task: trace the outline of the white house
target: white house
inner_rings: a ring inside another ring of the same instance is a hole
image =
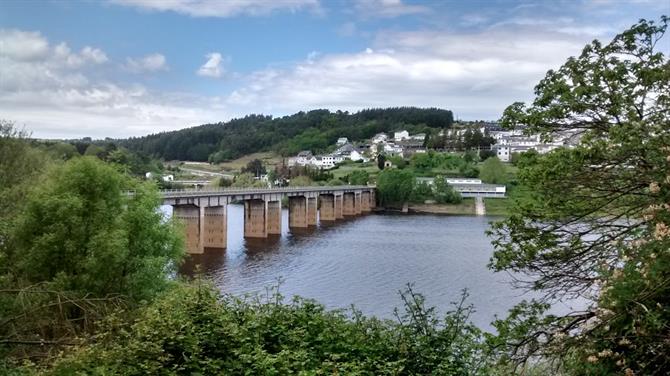
[[[388,137],[386,134],[382,133],[379,133],[372,137],[371,142],[372,144],[376,144],[387,141]]]
[[[426,136],[426,134],[424,133],[420,133],[412,135],[410,137],[411,140],[419,141],[423,142],[425,140]]]
[[[344,137],[341,137],[340,139],[339,137],[336,143],[338,146],[343,145],[347,143],[348,143],[348,138]]]
[[[394,143],[387,143],[383,144],[383,150],[385,154],[392,156],[398,155],[402,157],[403,155],[403,149],[401,146],[397,145]]]
[[[162,180],[165,182],[170,182],[174,181],[174,176],[170,174],[171,175],[166,175],[162,176]]]
[[[312,152],[307,150],[305,151],[301,151],[297,156],[297,164],[302,165],[306,165],[310,163],[313,158]]]
[[[405,139],[409,139],[409,132],[405,130],[401,130],[403,131],[395,132],[394,135],[394,139],[397,143],[397,141],[401,141]]]
[[[511,151],[510,146],[506,145],[495,145],[494,148],[496,151],[496,155],[499,160],[505,162],[509,162],[511,158]]]
[[[363,159],[363,157],[360,152],[358,152],[354,146],[350,143],[346,143],[336,150],[333,154],[342,157],[342,159],[349,159],[353,161],[357,161]]]

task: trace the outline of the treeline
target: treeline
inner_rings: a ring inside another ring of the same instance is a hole
[[[411,132],[428,132],[432,129],[449,128],[453,122],[453,113],[448,110],[432,108],[398,107],[382,109],[369,109],[354,113],[324,110],[314,110],[277,118],[263,115],[251,115],[225,122],[203,125],[182,130],[155,134],[143,137],[120,140],[120,144],[134,150],[167,160],[183,160],[221,162],[259,151],[274,151],[285,156],[293,155],[302,150],[325,151],[340,137],[346,137],[352,140],[360,140],[369,138],[380,132],[388,132],[405,129]]]

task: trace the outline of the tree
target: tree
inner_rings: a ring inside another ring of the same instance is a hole
[[[382,154],[379,154],[377,157],[377,166],[380,170],[384,170],[385,166],[386,157]]]
[[[664,16],[658,23],[644,20],[617,36],[606,46],[595,40],[586,46],[580,56],[570,58],[560,69],[550,71],[535,88],[536,98],[530,106],[516,102],[505,110],[502,122],[506,128],[524,125],[528,133],[537,133],[546,141],[561,132],[580,132],[581,140],[578,146],[536,156],[520,167],[519,182],[533,193],[521,204],[516,206],[511,217],[493,226],[495,253],[490,265],[495,270],[508,270],[520,277],[519,283],[542,293],[545,298],[517,306],[507,319],[496,323],[500,338],[499,346],[507,345],[512,361],[521,363],[535,355],[552,356],[568,374],[666,374],[670,369],[670,305],[670,209],[670,63],[666,55],[656,49],[667,28],[668,18]],[[545,314],[549,305],[557,299],[581,298],[585,305],[582,309],[561,315]]]
[[[23,201],[29,185],[34,181],[48,162],[48,158],[38,150],[31,147],[27,141],[29,134],[24,130],[17,129],[14,122],[0,119],[0,245],[0,249],[4,242],[2,238],[2,229],[7,227],[7,220],[14,216],[19,203]]]
[[[498,184],[503,184],[507,183],[507,179],[506,170],[504,164],[496,157],[490,157],[483,162],[480,168],[479,175],[480,179],[485,183]]]
[[[243,173],[249,173],[253,174],[257,178],[267,173],[267,171],[265,167],[262,162],[258,159],[254,159],[249,162],[248,162],[246,166],[241,169],[242,174]]]
[[[110,166],[94,158],[86,157],[74,159],[52,169],[43,180],[28,195],[25,206],[18,218],[10,240],[12,248],[8,255],[11,278],[19,284],[50,283],[55,290],[78,292],[99,297],[111,294],[122,294],[132,302],[150,298],[168,284],[168,278],[181,259],[183,246],[170,222],[166,223],[158,210],[160,199],[154,186],[129,179]],[[124,190],[134,189],[134,195],[125,195]]]
[[[310,186],[314,185],[313,181],[308,177],[303,175],[299,176],[297,176],[291,179],[289,183],[289,186],[298,187]]]
[[[449,185],[444,177],[440,176],[436,176],[433,183],[433,194],[437,202],[443,204],[449,203],[450,204],[456,204],[461,202],[462,200],[460,193],[456,192],[451,185]]]
[[[410,201],[416,203],[424,203],[428,200],[433,199],[434,195],[432,187],[428,183],[424,182],[417,182],[414,187],[410,196]]]
[[[95,156],[101,159],[104,159],[107,155],[107,154],[106,150],[102,147],[98,145],[94,144],[89,144],[85,151],[83,155],[88,156]]]
[[[409,200],[411,194],[414,187],[415,181],[414,175],[409,170],[389,169],[380,172],[377,178],[377,191],[379,194],[379,201],[382,206],[393,206],[402,205]]]
[[[369,175],[367,171],[363,170],[356,170],[352,172],[347,176],[349,184],[354,185],[367,185],[369,179]]]
[[[266,183],[263,182],[255,178],[253,174],[246,172],[248,173],[243,173],[235,176],[232,184],[230,186],[240,188],[253,187],[267,187]]]
[[[487,149],[481,149],[479,152],[479,159],[482,161],[484,161],[489,158],[494,157],[497,155],[495,150]]]

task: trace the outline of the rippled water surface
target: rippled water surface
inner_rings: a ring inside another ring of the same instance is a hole
[[[298,295],[315,299],[331,308],[346,308],[353,304],[364,313],[387,318],[392,317],[394,307],[402,306],[398,292],[408,282],[415,283],[415,290],[424,294],[429,304],[444,312],[449,309],[449,303],[459,298],[460,289],[467,288],[477,311],[473,319],[476,324],[487,327],[495,314],[503,314],[515,303],[521,300],[520,293],[508,286],[509,276],[503,273],[492,273],[486,266],[492,253],[492,246],[484,233],[493,217],[383,214],[370,214],[331,224],[320,224],[315,228],[294,233],[288,229],[288,213],[284,209],[282,235],[268,240],[244,240],[243,235],[243,206],[229,205],[228,210],[228,248],[224,250],[207,250],[206,254],[193,256],[183,268],[182,273],[190,274],[196,265],[200,265],[203,272],[213,278],[216,284],[223,292],[239,294],[265,291],[266,287],[276,285],[279,278],[283,281],[279,290],[286,296]]]

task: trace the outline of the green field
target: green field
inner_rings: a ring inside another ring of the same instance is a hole
[[[334,175],[334,178],[338,178],[343,177],[348,175],[352,172],[357,170],[361,170],[366,171],[372,176],[376,176],[380,170],[376,165],[372,164],[353,163],[351,164],[345,164],[341,165],[337,168],[327,171]]]
[[[181,163],[181,167],[208,172],[225,173],[237,173],[251,161],[255,159],[261,160],[266,167],[268,171],[272,170],[276,165],[280,164],[282,160],[281,156],[272,152],[259,152],[257,153],[249,154],[234,160],[217,164],[197,163],[185,161]]]
[[[504,216],[509,214],[509,208],[513,201],[512,199],[506,198],[485,198],[484,201],[485,206],[487,215],[494,215]]]
[[[268,171],[273,170],[276,165],[281,164],[282,160],[281,156],[275,153],[271,152],[259,152],[257,153],[249,154],[232,161],[220,163],[219,165],[220,169],[226,172],[238,172],[244,167],[251,161],[255,159],[261,160]]]

